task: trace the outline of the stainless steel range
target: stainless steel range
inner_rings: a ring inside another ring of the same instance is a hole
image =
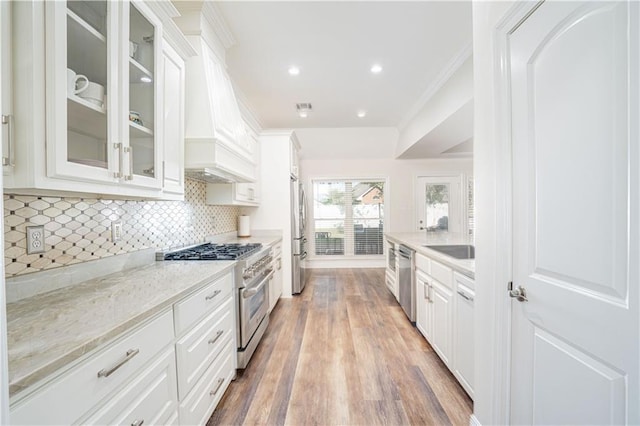
[[[238,355],[238,368],[245,368],[268,326],[269,289],[268,284],[274,273],[272,266],[271,247],[264,247],[260,244],[219,244],[207,243],[169,252],[157,253],[158,260],[237,260],[234,276],[237,293],[236,320]]]

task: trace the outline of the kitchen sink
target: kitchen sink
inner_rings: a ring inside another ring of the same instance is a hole
[[[475,247],[472,245],[423,245],[426,247],[457,259],[475,259]]]

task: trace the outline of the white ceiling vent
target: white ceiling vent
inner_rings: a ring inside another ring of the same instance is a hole
[[[312,110],[312,105],[309,103],[297,103],[296,105],[296,109],[298,113],[298,115],[302,118],[306,118],[308,115]]]

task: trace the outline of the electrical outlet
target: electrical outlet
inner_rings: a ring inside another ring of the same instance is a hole
[[[45,251],[45,240],[44,225],[39,225],[37,226],[26,226],[27,240],[27,254],[34,254],[41,253]]]
[[[116,242],[122,239],[122,222],[120,221],[112,221],[111,224],[111,232],[112,242]]]

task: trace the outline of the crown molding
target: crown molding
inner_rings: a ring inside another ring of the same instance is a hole
[[[204,16],[213,28],[220,41],[226,50],[235,45],[236,41],[219,7],[215,2],[209,1],[205,1],[202,10]]]
[[[397,129],[401,132],[408,125],[411,120],[444,85],[464,63],[467,59],[471,57],[473,52],[473,47],[472,43],[469,43],[449,61],[438,75],[433,82],[423,93],[418,100],[409,110],[398,124]]]
[[[151,10],[162,20],[163,38],[169,42],[169,43],[183,59],[196,55],[196,51],[186,38],[173,19],[180,16],[179,12],[170,0],[164,0],[146,3]]]

